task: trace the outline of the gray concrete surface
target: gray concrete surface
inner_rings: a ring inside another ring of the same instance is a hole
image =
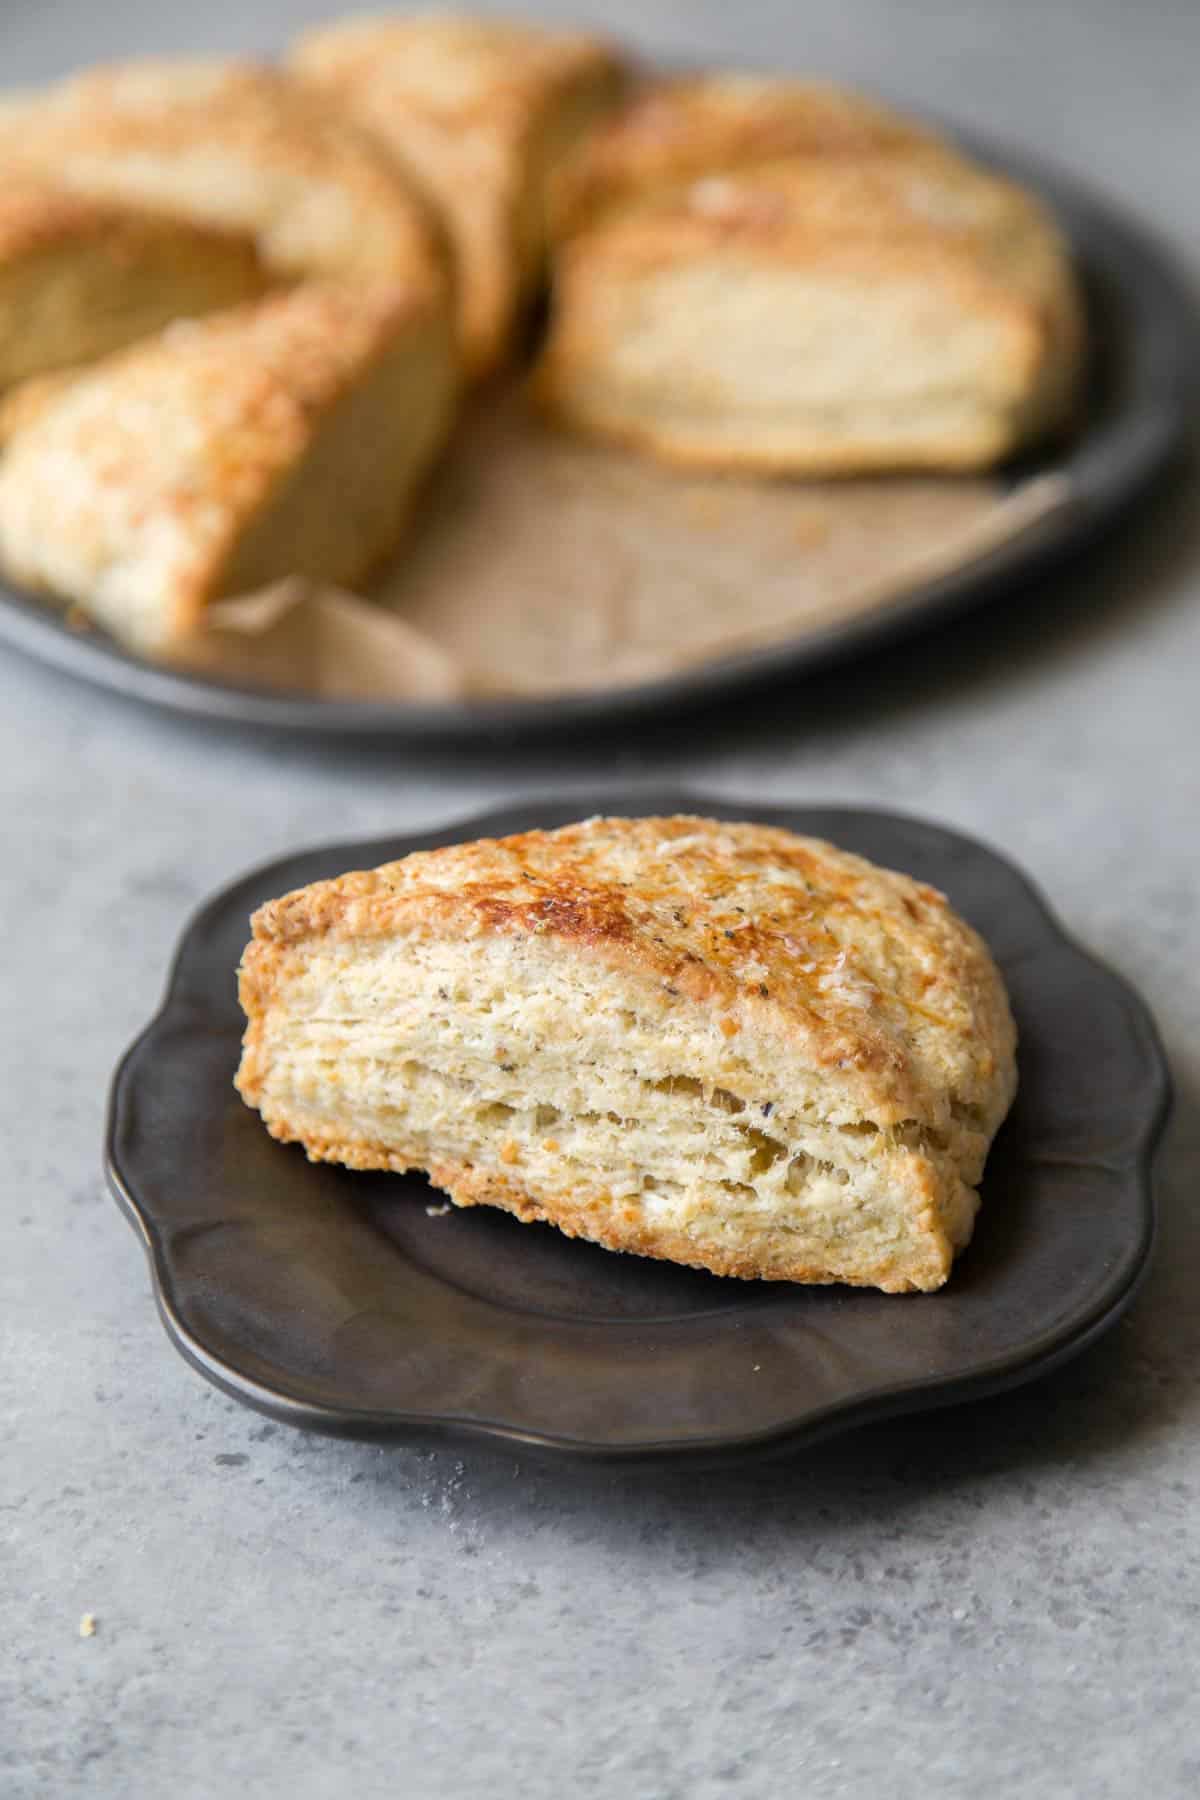
[[[1200,551],[1196,481],[1184,475],[1101,560],[997,613],[769,707],[599,751],[445,761],[232,738],[141,711],[0,655],[0,874],[4,997],[0,1286],[0,1795],[202,1800],[226,1796],[707,1800],[720,1796],[996,1795],[1183,1800],[1200,1792],[1200,1324],[1200,918],[1197,906]],[[102,1190],[97,1147],[112,1060],[154,1006],[178,926],[195,901],[250,862],[303,841],[445,819],[501,797],[614,777],[684,776],[723,794],[896,803],[981,833],[1027,864],[1082,938],[1139,984],[1158,1013],[1175,1065],[1179,1106],[1161,1173],[1163,1244],[1152,1277],[1122,1328],[1074,1367],[1024,1392],[967,1409],[859,1433],[785,1464],[699,1477],[596,1473],[444,1451],[379,1451],[276,1430],[206,1387],[166,1346],[135,1240]],[[1200,11],[1188,1],[1055,0],[731,5],[618,0],[607,16],[646,43],[816,65],[946,107],[1083,169],[1159,226],[1194,270],[1200,260],[1194,85],[1200,61]],[[104,6],[10,3],[0,16],[4,80],[51,73],[102,51],[270,43],[313,8],[251,0],[237,9],[112,0]]]

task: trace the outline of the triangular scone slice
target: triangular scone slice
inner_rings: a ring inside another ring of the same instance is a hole
[[[823,82],[762,76],[713,73],[644,82],[631,93],[626,105],[580,142],[554,183],[552,227],[557,238],[587,227],[610,210],[623,210],[713,172],[721,173],[784,157],[803,158],[821,164],[842,158],[890,152],[936,141],[931,130],[861,94]]]
[[[1014,1030],[1000,976],[980,939],[934,890],[821,843],[762,826],[676,817],[593,820],[561,830],[441,849],[299,890],[260,909],[241,970],[241,999],[249,1021],[237,1086],[277,1138],[303,1143],[310,1157],[364,1169],[424,1169],[460,1206],[485,1202],[609,1246],[742,1277],[871,1285],[891,1291],[938,1288],[971,1232],[985,1154],[1015,1092]]]
[[[211,600],[261,588],[292,574],[351,587],[390,551],[402,532],[417,488],[450,429],[458,387],[451,325],[442,301],[394,287],[352,288],[315,282],[200,321],[175,323],[157,337],[107,359],[44,401],[15,431],[0,462],[0,566],[16,582],[69,599],[134,648],[151,655],[180,654]]]
[[[246,235],[160,213],[117,206],[44,183],[8,181],[0,195],[0,390],[55,369],[89,361],[152,333],[176,317],[199,315],[238,303],[263,291],[266,283],[253,241]]]
[[[380,135],[422,182],[444,219],[458,266],[460,327],[466,365],[477,376],[488,372],[508,355],[524,303],[541,273],[545,248],[546,185],[569,152],[615,102],[623,85],[622,61],[610,46],[588,33],[547,30],[494,18],[438,13],[347,18],[307,33],[292,50],[292,68]]]
[[[796,157],[706,176],[605,216],[567,242],[558,260],[551,327],[538,374],[538,391],[551,412],[574,427],[690,466],[820,474],[988,466],[1065,421],[1073,404],[1083,363],[1083,311],[1069,253],[1046,211],[1023,190],[945,150],[919,145],[851,157]]]
[[[328,277],[401,279],[412,285],[445,282],[445,256],[440,231],[421,195],[385,148],[286,75],[255,63],[232,60],[145,60],[94,69],[47,88],[13,93],[0,99],[0,155],[8,175],[40,175],[77,194],[151,207],[253,236],[265,267],[277,278]]]

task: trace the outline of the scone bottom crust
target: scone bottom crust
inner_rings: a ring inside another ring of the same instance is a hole
[[[302,1143],[310,1158],[362,1169],[422,1170],[459,1205],[489,1204],[606,1246],[745,1278],[927,1290],[941,1286],[972,1230],[984,1157],[1015,1092],[1015,1034],[1001,979],[984,945],[935,890],[822,843],[763,826],[679,818],[589,821],[560,830],[450,847],[301,889],[259,909],[239,986],[248,1024],[236,1086],[278,1140]]]

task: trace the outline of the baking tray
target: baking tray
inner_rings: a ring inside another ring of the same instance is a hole
[[[1059,477],[1064,498],[1000,545],[869,609],[771,644],[633,685],[537,698],[409,702],[326,699],[229,683],[147,664],[96,631],[75,631],[61,613],[11,589],[0,587],[0,641],[93,684],[172,712],[233,724],[343,739],[355,737],[434,745],[483,741],[506,742],[656,721],[688,709],[741,699],[756,687],[810,676],[1000,598],[1015,606],[1049,570],[1090,547],[1134,507],[1185,441],[1197,385],[1197,317],[1191,292],[1158,242],[1112,204],[1038,159],[956,132],[966,149],[1040,193],[1053,208],[1071,244],[1086,287],[1093,358],[1083,419],[1072,438],[1007,470],[1003,479],[1014,486],[1040,474]]]

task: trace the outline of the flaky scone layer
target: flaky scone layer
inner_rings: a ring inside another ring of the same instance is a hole
[[[712,175],[617,208],[567,242],[559,259],[551,325],[535,389],[545,409],[577,429],[696,466],[821,474],[989,465],[1068,419],[1083,363],[1083,310],[1066,248],[1042,206],[1016,186],[937,146],[918,144],[841,157],[785,159]]]
[[[986,1149],[1015,1091],[1014,1033],[1001,981],[982,943],[933,890],[826,845],[765,827],[677,818],[603,821],[432,852],[301,890],[260,909],[240,977],[248,1024],[237,1086],[278,1138],[303,1142],[310,1156],[364,1168],[424,1168],[460,1204],[491,1203],[607,1245],[746,1277],[864,1283],[892,1290],[938,1287],[971,1230]]]

